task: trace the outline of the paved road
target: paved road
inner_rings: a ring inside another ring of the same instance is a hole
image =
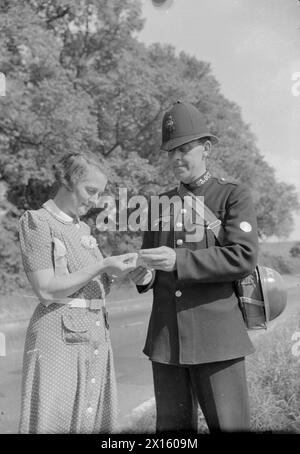
[[[153,389],[150,362],[142,353],[151,306],[152,293],[146,295],[134,296],[127,300],[119,301],[113,301],[109,303],[111,336],[114,352],[115,365],[118,385],[120,414],[119,419],[120,424],[126,424],[128,420],[126,416],[136,407],[153,397]],[[0,326],[0,331],[5,332],[7,343],[7,357],[0,357],[0,433],[17,433],[20,399],[20,388],[23,344],[27,323],[20,325],[11,325],[4,328]],[[277,324],[282,322],[300,307],[300,279],[296,286],[295,281],[288,283],[288,305],[284,313],[275,321],[271,323],[269,328],[266,332],[262,330],[250,332],[251,337],[255,340],[258,336],[271,332]]]
[[[153,396],[152,380],[150,362],[142,352],[151,306],[152,295],[138,296],[129,300],[113,301],[110,308],[110,331],[113,348],[119,398],[119,421],[121,425],[127,420],[126,416],[134,408]],[[6,357],[0,357],[0,433],[17,433],[19,412],[23,346],[27,325],[27,321],[20,324],[13,324],[0,327],[0,331],[6,335]]]

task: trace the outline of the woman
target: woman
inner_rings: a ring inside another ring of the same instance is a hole
[[[107,275],[121,275],[134,269],[137,255],[132,254],[103,258],[94,238],[90,234],[90,228],[78,218],[95,206],[107,183],[107,179],[94,157],[78,153],[64,156],[57,166],[56,177],[59,187],[56,196],[45,203],[40,209],[25,212],[20,220],[20,242],[24,268],[33,289],[40,301],[31,319],[27,332],[24,352],[20,433],[109,433],[114,431],[117,412],[115,375],[105,307],[105,291],[104,284],[108,282]]]

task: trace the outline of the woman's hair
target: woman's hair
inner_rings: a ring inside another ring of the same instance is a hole
[[[59,186],[64,186],[70,189],[72,189],[74,183],[80,180],[85,177],[88,172],[89,167],[97,168],[101,173],[106,174],[106,169],[104,164],[96,156],[91,153],[83,152],[77,152],[75,153],[68,153],[62,156],[62,157],[53,167],[56,183]]]

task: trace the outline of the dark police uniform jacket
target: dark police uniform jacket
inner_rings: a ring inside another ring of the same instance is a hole
[[[204,236],[198,242],[186,242],[186,230],[174,231],[174,212],[170,215],[171,229],[163,231],[162,226],[166,219],[159,219],[159,231],[151,231],[151,225],[144,235],[142,248],[152,248],[164,245],[173,248],[176,253],[176,270],[172,272],[156,271],[154,280],[146,286],[137,286],[140,294],[152,288],[154,295],[146,342],[143,352],[153,361],[170,364],[196,364],[220,361],[242,357],[255,351],[245,327],[234,289],[233,282],[246,276],[253,271],[257,263],[258,240],[256,218],[250,193],[245,186],[214,178],[204,179],[202,184],[191,191],[198,196],[204,196],[204,203],[222,222],[225,234],[222,247],[219,245],[212,231],[204,227]],[[177,194],[177,188],[164,194],[171,198]]]

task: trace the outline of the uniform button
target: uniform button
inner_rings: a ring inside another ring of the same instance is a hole
[[[94,378],[93,379],[92,377],[91,382],[93,385],[96,381],[96,379]]]
[[[187,209],[183,208],[182,210],[181,208],[181,212],[182,214],[186,214],[187,213]]]
[[[177,245],[181,246],[183,244],[183,240],[182,239],[178,239],[176,243],[177,243]]]
[[[95,355],[98,355],[99,354],[99,350],[97,349],[95,349],[94,352]]]
[[[177,222],[176,225],[177,228],[182,228],[183,224],[181,222]]]
[[[100,326],[100,321],[96,321],[96,325],[99,326]]]
[[[87,411],[87,413],[91,414],[93,412],[93,408],[92,407],[88,407],[86,411]]]
[[[177,297],[181,297],[182,296],[182,292],[179,290],[178,289],[175,293],[176,298]]]

